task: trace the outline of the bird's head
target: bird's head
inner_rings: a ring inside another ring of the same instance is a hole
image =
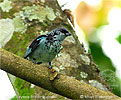
[[[71,35],[68,30],[62,27],[58,28],[56,28],[56,32],[57,30],[61,36],[62,35],[66,36],[66,37]]]
[[[51,34],[56,40],[63,41],[66,37],[71,35],[69,31],[66,29],[62,27],[58,27],[60,28],[57,28],[51,31],[49,34]]]

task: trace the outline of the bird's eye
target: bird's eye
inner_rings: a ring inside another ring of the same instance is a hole
[[[65,33],[70,33],[66,30],[62,30],[64,29],[60,30],[60,32]]]
[[[58,35],[58,33],[59,32],[55,31],[54,35]]]

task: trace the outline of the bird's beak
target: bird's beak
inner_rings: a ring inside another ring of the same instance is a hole
[[[71,33],[68,33],[65,35],[70,36],[71,36]]]

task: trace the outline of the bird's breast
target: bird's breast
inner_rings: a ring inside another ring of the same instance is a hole
[[[32,58],[35,58],[37,62],[48,62],[52,61],[55,57],[60,51],[61,45],[58,41],[56,41],[52,43],[46,41],[41,43],[40,44],[37,49],[33,52],[32,56],[34,57]]]

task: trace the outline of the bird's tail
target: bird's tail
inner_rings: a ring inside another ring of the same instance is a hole
[[[24,59],[26,59],[31,53],[31,48],[28,48],[25,54]]]

